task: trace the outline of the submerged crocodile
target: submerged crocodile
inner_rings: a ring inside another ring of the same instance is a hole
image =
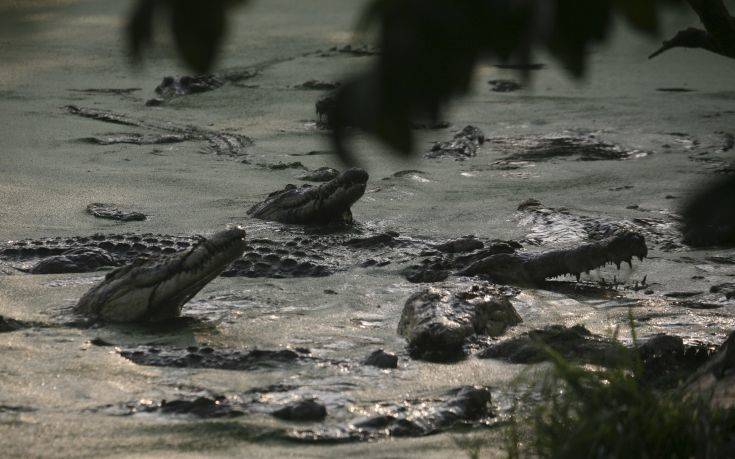
[[[335,223],[352,224],[351,206],[361,198],[364,193],[368,179],[368,173],[362,169],[354,168],[343,172],[333,179],[319,186],[304,185],[300,188],[293,185],[287,185],[284,189],[271,193],[266,200],[250,208],[247,213],[256,218],[290,224],[296,224],[317,225]]]
[[[126,133],[117,133],[81,139],[86,142],[104,145],[126,143],[142,145],[151,144],[174,143],[190,141],[204,141],[208,143],[208,150],[218,155],[241,156],[246,155],[246,149],[253,144],[253,139],[239,134],[210,130],[189,125],[183,126],[165,122],[159,122],[104,110],[69,105],[65,107],[67,112],[74,115],[107,123],[140,128],[156,132],[156,134]]]
[[[171,319],[179,316],[183,305],[208,283],[222,272],[228,265],[241,256],[245,248],[245,231],[240,228],[233,228],[215,234],[207,239],[203,239],[189,250],[168,256],[149,259],[141,257],[134,262],[109,272],[102,282],[91,289],[80,299],[76,307],[77,312],[94,315],[102,319],[117,322],[142,321],[159,321]]]

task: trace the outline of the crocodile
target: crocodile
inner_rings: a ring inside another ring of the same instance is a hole
[[[132,263],[123,266],[108,273],[102,282],[95,286],[82,296],[75,308],[77,312],[96,316],[104,320],[116,322],[149,321],[158,322],[178,317],[184,304],[188,301],[232,262],[241,256],[245,248],[245,232],[242,228],[236,227],[215,234],[207,239],[203,239],[188,250],[173,255],[149,259],[142,256]]]
[[[251,207],[247,213],[255,218],[289,224],[320,225],[335,223],[351,224],[353,220],[350,208],[364,194],[369,175],[364,169],[352,168],[343,172],[333,179],[319,186],[304,185],[300,187],[289,184],[284,189],[269,194],[266,200]]]
[[[117,133],[80,139],[85,142],[106,145],[118,143],[147,144],[153,144],[172,143],[190,141],[204,141],[208,143],[207,151],[220,155],[239,157],[247,154],[246,149],[253,144],[253,140],[246,136],[233,133],[210,130],[189,125],[185,126],[135,117],[110,111],[69,105],[63,108],[70,114],[111,124],[140,128],[157,132],[153,135],[136,133]]]
[[[398,326],[398,333],[407,339],[410,357],[434,361],[451,361],[464,356],[466,340],[474,335],[499,336],[508,328],[521,323],[521,318],[505,295],[498,290],[486,286],[476,285],[467,290],[451,291],[446,289],[432,288],[415,293],[406,302]]]
[[[649,253],[643,236],[634,232],[623,231],[603,240],[580,245],[570,249],[560,249],[547,251],[540,253],[500,253],[476,261],[458,272],[458,275],[487,277],[497,282],[530,285],[542,283],[547,279],[570,274],[575,275],[578,281],[582,273],[604,266],[609,263],[616,264],[619,269],[622,262],[627,262],[632,268],[632,260],[635,256],[642,261]]]

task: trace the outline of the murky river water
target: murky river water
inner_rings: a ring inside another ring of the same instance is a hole
[[[423,287],[405,280],[400,262],[384,266],[352,267],[327,277],[292,279],[217,278],[183,309],[190,322],[168,329],[116,326],[77,327],[69,325],[69,307],[104,274],[28,275],[10,270],[0,277],[0,315],[42,325],[0,335],[0,445],[7,456],[191,455],[292,456],[298,457],[355,455],[444,457],[458,452],[454,436],[495,434],[496,417],[484,416],[473,428],[425,437],[375,438],[369,444],[344,436],[345,428],[371,416],[401,413],[428,420],[459,386],[491,387],[494,410],[501,416],[522,366],[472,357],[451,365],[411,360],[395,330],[406,298]],[[543,54],[530,87],[508,93],[491,92],[488,80],[519,78],[514,72],[486,65],[478,71],[474,93],[452,105],[448,128],[421,132],[420,153],[412,160],[400,161],[365,136],[358,136],[354,145],[371,177],[365,196],[353,207],[357,235],[389,230],[422,241],[439,242],[465,235],[523,241],[530,250],[572,245],[585,239],[578,216],[601,220],[633,222],[650,230],[650,258],[618,271],[606,268],[582,277],[587,282],[615,279],[630,287],[646,278],[650,291],[621,288],[603,297],[526,288],[512,300],[524,322],[506,333],[508,337],[551,324],[582,324],[595,333],[608,334],[633,312],[641,334],[672,333],[690,342],[719,343],[735,323],[735,304],[709,293],[711,286],[734,280],[735,251],[695,251],[669,242],[678,240],[676,213],[684,197],[701,182],[723,172],[733,160],[732,139],[735,117],[734,62],[701,52],[673,51],[650,63],[645,58],[656,45],[619,26],[612,43],[592,53],[589,79],[574,83]],[[272,170],[257,164],[300,161],[305,168],[343,167],[332,154],[307,155],[329,149],[328,138],[315,124],[314,103],[320,92],[293,89],[308,80],[333,81],[369,63],[370,58],[325,50],[350,43],[356,13],[364,2],[339,0],[256,2],[238,14],[219,68],[229,72],[246,67],[260,69],[256,76],[207,93],[175,99],[161,107],[144,106],[163,76],[183,73],[171,56],[156,50],[143,69],[133,69],[123,55],[122,31],[127,1],[14,2],[0,8],[6,22],[0,30],[0,123],[0,240],[120,232],[208,234],[234,223],[243,225],[253,237],[281,237],[301,230],[249,219],[244,212],[270,192],[297,181],[303,169]],[[201,142],[154,145],[91,145],[78,139],[113,132],[136,131],[69,115],[62,107],[70,104],[122,113],[144,119],[239,133],[255,139],[245,158],[206,154]],[[160,348],[310,350],[295,362],[238,371],[141,366],[120,356],[119,349],[141,346]],[[146,409],[166,400],[190,400],[223,396],[246,415],[204,420]],[[466,125],[478,126],[489,139],[474,158],[461,161],[422,158],[433,142],[446,140]],[[325,403],[329,416],[321,423],[291,423],[271,417],[273,407],[306,396]],[[144,222],[115,223],[93,218],[83,211],[89,202],[107,202],[134,208],[151,216]],[[584,149],[568,156],[528,155],[535,145],[559,138],[583,142]],[[546,219],[515,210],[528,197],[569,212]],[[382,370],[360,363],[376,348],[398,354],[398,369]],[[590,144],[614,146],[622,152],[618,159],[579,161]],[[697,21],[684,13],[667,17],[668,32]],[[458,286],[471,286],[472,280],[449,279]],[[98,90],[131,88],[123,93]]]

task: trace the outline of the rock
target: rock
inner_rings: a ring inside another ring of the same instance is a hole
[[[724,284],[715,285],[710,288],[710,293],[721,293],[725,295],[726,299],[731,299],[735,298],[735,283],[722,283]]]
[[[287,163],[279,162],[281,163],[271,164],[261,163],[260,166],[271,170],[278,170],[295,169],[308,170],[301,162],[293,162]]]
[[[317,80],[309,80],[299,85],[294,86],[296,89],[307,90],[332,90],[336,89],[340,86],[340,82],[328,82]]]
[[[165,103],[164,99],[160,98],[150,98],[152,99],[148,99],[145,103],[145,106],[152,107],[156,107],[161,106]]]
[[[415,437],[429,435],[450,430],[460,425],[476,424],[481,425],[493,415],[490,409],[491,393],[487,387],[464,386],[427,398],[421,398],[375,403],[360,407],[359,412],[366,413],[363,417],[351,419],[337,425],[320,425],[308,430],[295,430],[290,432],[292,439],[313,442],[364,441],[389,437]]]
[[[617,360],[620,347],[610,341],[594,335],[582,325],[567,327],[559,325],[551,325],[539,330],[534,330],[514,338],[504,341],[478,353],[478,358],[491,358],[504,360],[513,363],[537,363],[548,360],[549,356],[546,350],[547,347],[569,360],[580,361],[598,364],[605,364]]]
[[[467,236],[462,238],[446,242],[442,244],[435,246],[436,249],[444,253],[456,253],[469,252],[484,248],[484,243],[478,240],[473,236]]]
[[[345,242],[345,245],[350,247],[362,249],[375,249],[385,247],[392,247],[397,244],[396,239],[399,235],[397,232],[389,231],[375,235],[363,238],[354,238]]]
[[[398,327],[398,333],[407,339],[410,355],[414,358],[437,361],[450,361],[464,356],[464,347],[466,339],[475,334],[494,336],[499,336],[509,327],[520,323],[521,319],[507,298],[487,287],[475,285],[472,289],[453,293],[445,289],[432,288],[416,293],[406,301]]]
[[[339,175],[339,171],[335,169],[328,167],[322,167],[317,169],[310,172],[304,174],[299,177],[300,180],[315,182],[327,182],[334,179]]]
[[[526,210],[530,208],[534,208],[541,207],[542,203],[538,200],[533,198],[529,198],[518,205],[517,210],[522,211]]]
[[[278,351],[262,350],[243,351],[235,350],[191,347],[186,349],[141,346],[136,348],[127,348],[120,351],[121,356],[137,364],[162,367],[189,368],[205,368],[229,370],[251,370],[266,367],[272,367],[288,363],[294,363],[308,358],[292,350],[287,349]]]
[[[314,422],[323,420],[327,415],[326,407],[322,404],[312,399],[307,399],[292,403],[272,412],[273,416],[284,420],[302,422]]]
[[[5,317],[0,315],[0,333],[10,332],[19,330],[29,328],[34,325],[29,323]]]
[[[398,357],[394,354],[388,353],[380,349],[370,354],[365,361],[365,365],[374,366],[380,368],[386,369],[393,368],[393,369],[398,367]]]
[[[113,256],[107,251],[99,248],[90,247],[69,250],[59,255],[52,256],[42,259],[28,271],[33,274],[47,274],[80,273],[98,271],[100,268],[117,266],[119,264]]]
[[[227,401],[226,397],[218,397],[214,399],[203,397],[199,397],[192,401],[186,400],[182,400],[162,401],[159,409],[162,414],[190,415],[202,418],[210,418],[233,417],[244,415],[244,412],[233,408]]]
[[[87,206],[87,212],[92,215],[98,218],[110,219],[115,220],[128,222],[129,221],[143,221],[148,217],[142,213],[133,211],[130,212],[121,210],[110,204],[96,203],[92,203]]]
[[[493,92],[503,92],[503,93],[516,91],[522,88],[520,84],[515,81],[511,80],[495,79],[497,80],[491,80],[487,83],[489,83]]]

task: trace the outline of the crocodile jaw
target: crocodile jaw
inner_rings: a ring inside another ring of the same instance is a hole
[[[648,253],[644,238],[639,234],[623,231],[606,239],[568,249],[561,249],[540,253],[502,254],[493,255],[473,263],[458,274],[467,276],[482,275],[500,282],[531,285],[543,283],[546,279],[566,275],[575,275],[578,279],[582,273],[610,264],[620,265],[624,261],[632,266],[632,259],[636,257],[642,260]]]
[[[125,322],[146,320],[159,321],[177,317],[180,313],[183,305],[244,252],[245,244],[245,231],[240,228],[233,228],[218,233],[202,241],[190,250],[167,257],[150,259],[141,258],[132,263],[110,272],[101,283],[89,290],[78,302],[76,310],[81,313],[96,315],[105,320],[116,322]]]

